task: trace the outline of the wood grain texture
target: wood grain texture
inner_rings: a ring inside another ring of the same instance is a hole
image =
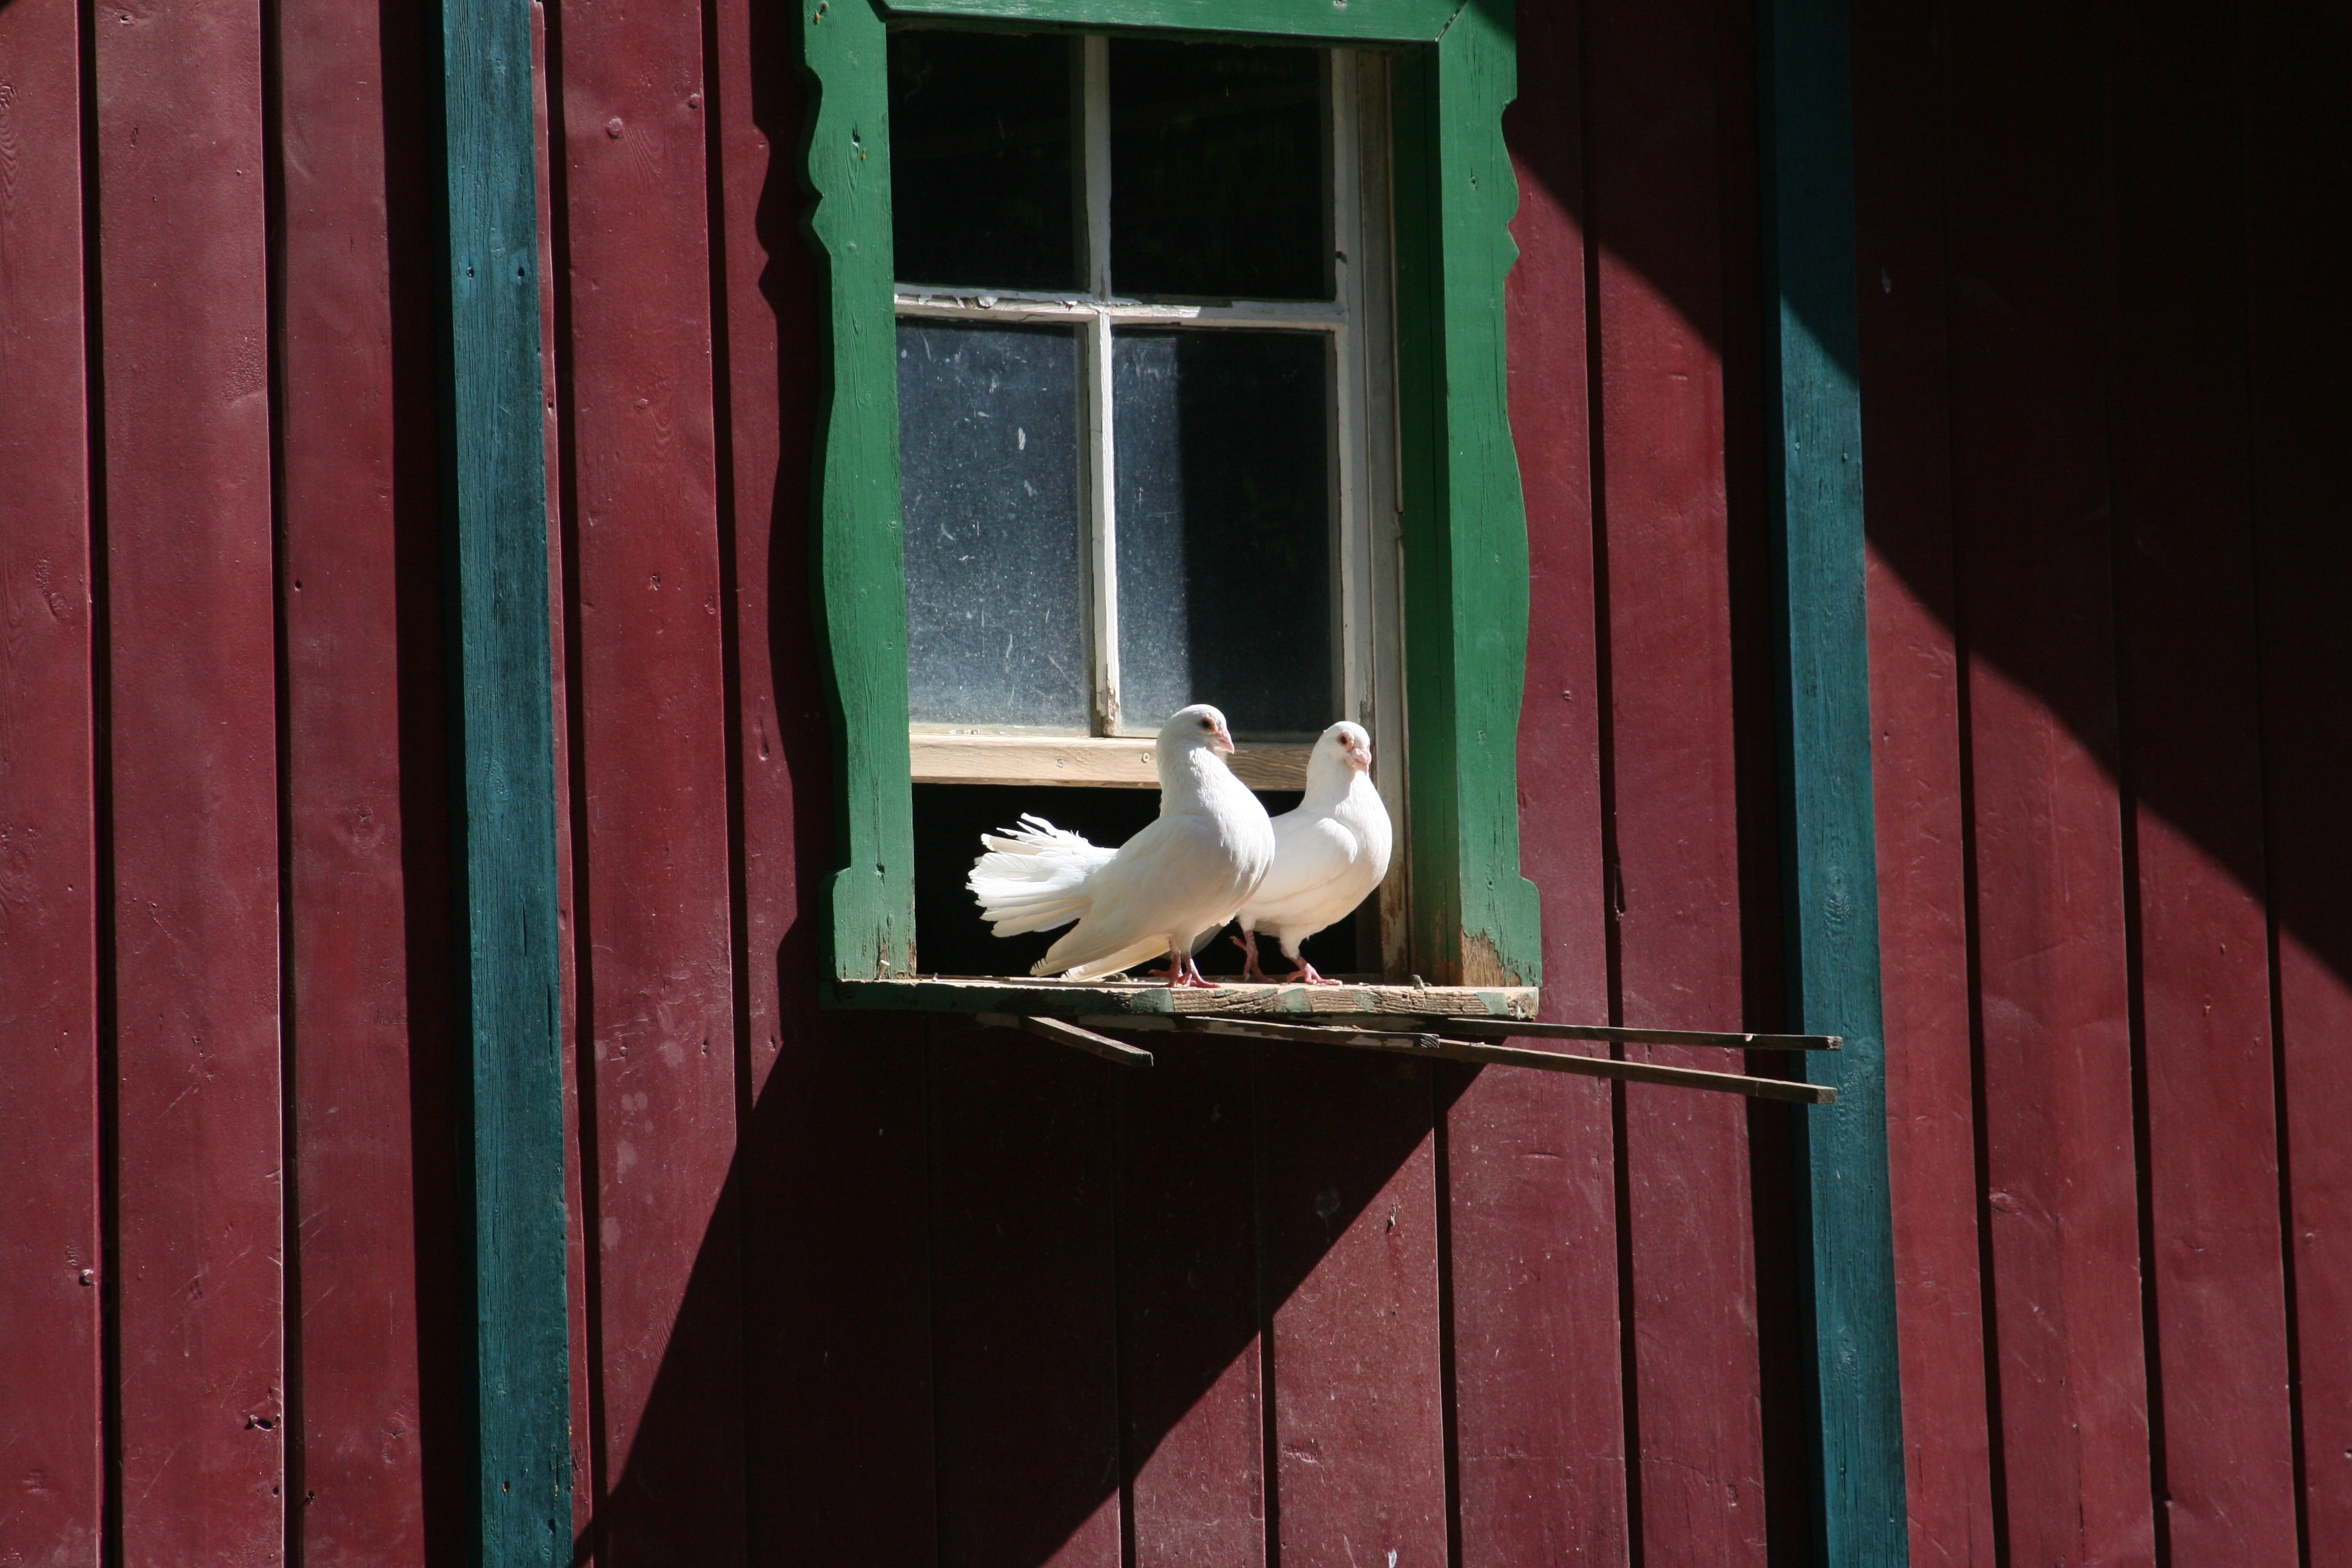
[[[1929,7],[1905,0],[1865,0],[1853,13],[1862,377],[1869,542],[1870,675],[1889,1152],[1904,1403],[1910,1557],[1915,1563],[1991,1568],[1995,1541],[1980,1293],[1958,617],[1954,582],[1943,223],[1943,96]]]
[[[1049,738],[916,733],[910,735],[912,777],[916,783],[980,784],[1015,783],[1046,785],[1159,787],[1151,741],[1090,737]],[[1229,762],[1233,771],[1244,783],[1258,790],[1303,790],[1310,746],[1243,743]]]
[[[569,1561],[572,1521],[562,1038],[564,984],[558,880],[546,470],[532,12],[470,0],[449,0],[441,12],[447,333],[444,362],[444,504],[458,770],[458,879],[466,908],[459,952],[470,1111],[467,1173],[470,1215],[474,1461],[471,1492],[472,1550],[501,1564]]]
[[[2150,1376],[2160,1535],[2175,1563],[2294,1562],[2297,1542],[2263,860],[2256,595],[2247,478],[2250,465],[2239,14],[2164,4],[2116,14],[2111,25],[2109,450],[2114,477],[2120,711],[2127,783],[2143,1108],[2142,1232],[2157,1351]],[[2183,207],[2212,215],[2195,226],[2178,222]]]
[[[117,1114],[120,1552],[129,1561],[264,1561],[284,1540],[284,1416],[277,756],[261,17],[255,7],[219,1],[176,11],[123,14],[94,30],[110,727]]]
[[[2082,89],[2098,69],[2098,37],[2088,15],[1944,13],[1949,101],[1952,439],[1960,591],[1967,627],[1985,1154],[2007,1550],[2011,1561],[2049,1564],[2147,1561],[2154,1550],[2139,1281],[2116,728],[2105,419],[2101,143],[2095,97]]]
[[[417,241],[432,214],[424,141],[435,127],[409,87],[430,65],[431,33],[421,17],[297,1],[277,13],[281,182],[279,611],[283,637],[290,992],[287,999],[299,1329],[292,1345],[302,1503],[291,1530],[306,1563],[423,1562],[428,1551],[427,1428],[448,1422],[456,1226],[449,855],[439,570],[431,250]]]
[[[586,5],[564,8],[551,66],[562,94],[568,394],[572,673],[572,775],[577,782],[582,1014],[593,1085],[599,1409],[596,1550],[614,1568],[685,1553],[699,1563],[738,1562],[743,1554],[739,1246],[734,1204],[724,1196],[735,1152],[736,1068],[724,655],[715,467],[703,37],[699,6]]]
[[[1594,308],[1601,366],[1601,528],[1604,533],[1615,855],[1610,890],[1618,945],[1617,1021],[1637,1026],[1721,1027],[1741,1016],[1743,1000],[1723,367],[1721,186],[1716,96],[1722,19],[1705,4],[1640,9],[1612,2],[1585,10],[1590,243],[1600,246]],[[1765,1547],[1759,1356],[1745,1119],[1736,1105],[1673,1089],[1624,1089],[1626,1199],[1641,1544],[1646,1561],[1761,1564]],[[1625,1054],[1713,1070],[1738,1070],[1731,1054],[1657,1047]]]
[[[1540,985],[1540,912],[1537,889],[1520,874],[1516,734],[1524,680],[1528,595],[1524,500],[1510,433],[1503,318],[1496,308],[1516,252],[1507,229],[1517,198],[1500,119],[1517,87],[1510,7],[1500,4],[1466,8],[1433,50],[1400,55],[1392,74],[1399,445],[1402,505],[1406,704],[1415,716],[1407,739],[1412,802],[1406,827],[1414,967],[1445,984]]]
[[[905,726],[908,702],[899,501],[893,267],[890,236],[885,28],[868,0],[803,5],[803,63],[815,80],[805,148],[807,182],[816,199],[808,219],[823,295],[819,434],[814,458],[816,603],[835,720],[835,862],[831,978],[878,977],[912,972],[914,931],[910,760]]]
[[[2263,788],[2274,971],[2284,1217],[2287,1232],[2305,1560],[2315,1568],[2352,1564],[2352,1068],[2343,1047],[2352,1031],[2352,821],[2344,813],[2344,780],[2352,771],[2352,710],[2342,698],[2352,673],[2352,624],[2341,612],[2352,584],[2352,539],[2338,523],[2352,457],[2352,308],[2328,259],[2352,240],[2352,142],[2334,86],[2352,66],[2352,29],[2337,13],[2318,7],[2248,9],[2246,262],[2250,404],[2247,421],[2260,642]]]
[[[1149,1075],[1120,1074],[1118,1083],[1118,1352],[1129,1535],[1136,1568],[1245,1568],[1265,1562],[1267,1542],[1255,1159],[1255,1122],[1252,1046],[1151,1037],[1158,1060]]]
[[[940,1552],[943,1561],[1003,1568],[1118,1568],[1122,1537],[1114,1226],[1113,1066],[1018,1034],[941,1039],[930,1051],[932,1347],[937,1364]]]
[[[16,389],[0,406],[0,1035],[9,1084],[0,1108],[0,1332],[13,1367],[0,1393],[0,1560],[96,1567],[101,1553],[103,1492],[100,1178],[99,909],[92,554],[82,231],[81,91],[75,6],[54,0],[22,1],[0,12],[0,384]]]
[[[1850,25],[1845,0],[1776,0],[1759,12],[1763,182],[1767,511],[1777,522],[1782,876],[1791,1019],[1798,1028],[1843,1037],[1841,1053],[1804,1058],[1805,1077],[1837,1089],[1837,1105],[1807,1113],[1797,1134],[1801,1309],[1811,1353],[1805,1381],[1815,1561],[1832,1565],[1900,1564],[1907,1559],[1902,1419],[1888,1169],[1870,721],[1859,345],[1856,317]]]
[[[1377,1058],[1280,1063],[1260,1052],[1257,1117],[1261,1294],[1271,1333],[1276,1554],[1292,1568],[1345,1568],[1356,1564],[1441,1563],[1447,1552],[1435,1159],[1429,1068]]]

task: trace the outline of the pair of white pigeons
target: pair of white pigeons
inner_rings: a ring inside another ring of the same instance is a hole
[[[1032,973],[1080,980],[1115,973],[1167,953],[1170,986],[1207,986],[1193,955],[1228,922],[1238,920],[1247,957],[1244,977],[1260,978],[1255,933],[1269,931],[1297,968],[1291,980],[1328,984],[1300,952],[1300,942],[1347,916],[1384,879],[1391,850],[1391,825],[1370,775],[1371,747],[1364,728],[1345,721],[1325,730],[1311,752],[1302,805],[1274,818],[1223,760],[1235,750],[1224,716],[1202,703],[1178,710],[1160,730],[1154,747],[1161,795],[1159,818],[1114,851],[1026,814],[1020,827],[982,836],[985,848],[966,883],[1000,937],[1076,924],[1057,940]]]

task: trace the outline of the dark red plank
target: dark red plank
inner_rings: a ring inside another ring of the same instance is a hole
[[[984,1568],[1117,1568],[1122,1554],[1113,1221],[1112,1066],[1009,1030],[960,1030],[931,1048],[931,1341],[936,1367],[940,1560]]]
[[[1266,1541],[1255,1204],[1254,1083],[1248,1047],[1213,1041],[1161,1043],[1154,1039],[1155,1067],[1118,1075],[1118,1212],[1119,1402],[1135,1568],[1242,1568],[1265,1562]]]
[[[1611,1094],[1599,1081],[1495,1070],[1440,1086],[1459,1091],[1444,1110],[1457,1516],[1463,1564],[1622,1563],[1628,1552]],[[1514,233],[1521,256],[1507,282],[1512,416],[1528,505],[1533,613],[1519,744],[1523,867],[1542,891],[1546,1018],[1605,1024],[1608,1004],[1590,437],[1577,7],[1561,5],[1527,11],[1519,17],[1519,97],[1507,118],[1521,195]]]
[[[18,390],[0,403],[0,1043],[9,1086],[0,1106],[0,1343],[13,1369],[0,1383],[0,1561],[96,1565],[101,1535],[97,884],[91,559],[83,302],[79,69],[76,7],[58,0],[22,0],[0,12],[0,384]]]
[[[208,0],[172,10],[110,13],[93,26],[103,362],[118,1117],[121,1554],[132,1562],[262,1562],[284,1542],[278,820],[261,19],[257,7]]]
[[[2344,498],[2352,480],[2352,312],[2336,260],[2352,242],[2352,131],[2344,121],[2340,85],[2352,67],[2352,29],[2337,8],[2299,6],[2249,9],[2247,268],[2251,359],[2249,428],[2261,644],[2263,800],[2275,952],[2281,1099],[2307,1563],[2317,1568],[2352,1564],[2352,828],[2343,781],[2352,774],[2352,622],[2342,611],[2352,593],[2352,536],[2343,525]]]
[[[1262,1301],[1270,1319],[1276,1553],[1286,1568],[1444,1563],[1447,1554],[1435,1161],[1431,1085],[1425,1068],[1317,1049],[1293,1055],[1260,1051],[1257,1120]]]
[[[1966,619],[1986,1152],[2007,1539],[2011,1561],[2053,1564],[2147,1561],[2153,1547],[2140,1301],[2110,584],[2101,205],[2098,37],[2086,12],[1939,13],[1948,65],[1951,427],[1961,600]]]
[[[794,151],[805,128],[796,16],[789,10],[718,0],[711,112],[717,117],[723,330],[720,520],[730,552],[737,764],[751,1116],[743,1136],[747,1388],[751,1543],[759,1561],[929,1562],[936,1558],[923,1047],[906,1026],[865,1019],[835,1026],[816,1007],[817,943],[830,876],[829,738],[809,614],[807,495],[818,362],[812,258],[797,230],[803,201]]]
[[[2145,1131],[2143,1226],[2156,1340],[2150,1389],[2158,1443],[2159,1526],[2175,1563],[2294,1562],[2296,1527],[2273,1068],[2249,464],[2240,20],[2230,11],[2167,3],[2117,13],[2111,20],[2114,323],[2109,336],[2121,713],[2132,818]]]
[[[1957,605],[1953,571],[1943,208],[1943,96],[1930,9],[1909,0],[1874,0],[1854,9],[1856,161],[1869,565],[1870,667],[1889,1133],[1912,1561],[1917,1564],[1993,1564],[1994,1531],[1979,1268]]]
[[[1723,18],[1696,0],[1662,9],[1610,3],[1588,8],[1586,76],[1591,242],[1601,247],[1596,268],[1611,744],[1619,1015],[1629,1025],[1730,1027],[1744,1016],[1724,368],[1721,127],[1717,102]],[[1736,1103],[1669,1090],[1623,1090],[1640,1542],[1647,1562],[1762,1563],[1765,1539],[1759,1370],[1745,1113]],[[1664,1050],[1657,1059],[1737,1072],[1732,1054]]]
[[[456,1412],[428,1403],[426,1356],[450,1373],[452,1272],[443,1242],[455,1223],[448,864],[437,504],[428,256],[394,251],[423,228],[422,163],[410,151],[430,132],[421,100],[384,85],[425,69],[429,35],[419,19],[298,0],[279,11],[283,428],[280,608],[284,633],[292,1055],[298,1253],[299,1550],[307,1563],[423,1562],[429,1543],[425,1429]]]
[[[561,328],[568,330],[570,516],[574,781],[584,827],[578,843],[582,1022],[593,1060],[592,1214],[598,1264],[592,1348],[601,1382],[598,1554],[614,1568],[642,1561],[731,1562],[743,1556],[739,1247],[733,1203],[722,1201],[733,1156],[736,1100],[724,665],[719,607],[701,16],[697,5],[592,4],[565,7],[553,32],[565,250]]]

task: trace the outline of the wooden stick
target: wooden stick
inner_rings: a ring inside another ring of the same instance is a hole
[[[1841,1036],[1769,1034],[1617,1027],[1489,1018],[1449,1016],[1443,1021],[1444,1029],[1496,1039],[1514,1037],[1595,1041],[1604,1043],[1713,1047],[1754,1050],[1840,1050],[1843,1045]]]
[[[1752,1098],[1806,1104],[1834,1104],[1834,1088],[1783,1079],[1537,1050],[1450,1038],[1429,1032],[1397,1032],[1218,1016],[1180,1016],[1144,1022],[1132,1018],[1089,1020],[1122,1028],[1149,1027],[1291,1043],[1313,1043],[1493,1065],[1511,1066],[1631,1082],[1735,1093]],[[1443,1026],[1452,1030],[1456,1021],[1448,1019]]]
[[[1148,1068],[1156,1060],[1150,1051],[1126,1044],[1061,1019],[1024,1015],[979,1014],[976,1020],[983,1026],[1020,1029],[1127,1067]]]

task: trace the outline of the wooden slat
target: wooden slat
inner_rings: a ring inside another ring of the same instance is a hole
[[[924,784],[1158,787],[1153,742],[1148,739],[942,734],[918,731],[910,734],[913,781]],[[1242,742],[1229,761],[1234,773],[1254,789],[1281,791],[1303,790],[1310,745]]]
[[[572,1515],[562,1039],[563,1003],[548,583],[549,550],[533,75],[515,67],[534,55],[532,12],[456,0],[442,9],[440,40],[446,182],[436,193],[448,247],[442,280],[448,310],[442,419],[450,447],[442,455],[452,680],[458,700],[462,1004],[471,1116],[467,1149],[474,1373],[467,1410],[476,1438],[467,1513],[473,1550],[490,1562],[551,1564],[570,1560]]]
[[[428,1355],[445,1382],[454,1369],[451,1232],[457,1221],[452,1163],[450,877],[434,409],[429,178],[422,150],[435,131],[426,105],[404,87],[430,68],[432,34],[422,17],[296,1],[278,11],[282,217],[280,615],[284,640],[291,1107],[299,1324],[289,1375],[300,1395],[296,1548],[307,1561],[422,1562],[429,1550],[425,1429],[453,1419],[445,1387],[425,1388]]]
[[[795,229],[803,207],[794,160],[805,126],[796,15],[786,9],[716,0],[717,77],[705,80],[717,126],[725,331],[717,337],[729,417],[722,421],[721,524],[730,536],[733,620],[744,929],[740,980],[749,1071],[741,1160],[745,1196],[746,1378],[748,1502],[754,1542],[788,1542],[814,1560],[936,1561],[922,1046],[910,1020],[827,1017],[816,1005],[829,836],[831,752],[810,615],[809,446],[817,425],[818,360],[815,259]]]
[[[1185,1041],[1161,1051],[1153,1074],[1120,1076],[1118,1126],[1118,1393],[1135,1568],[1252,1568],[1266,1559],[1266,1508],[1254,1154],[1255,1124],[1251,1047],[1243,1043]]]
[[[2173,3],[2117,13],[2109,25],[2112,323],[2107,340],[2121,707],[2136,899],[2139,1047],[2144,1095],[2143,1275],[2155,1317],[2149,1398],[2159,1440],[2158,1529],[2175,1563],[2294,1560],[2297,1534],[2264,889],[2254,552],[2250,519],[2241,22],[2232,13]],[[2184,209],[2210,215],[2193,226],[2178,221]]]
[[[1286,1568],[1351,1568],[1355,1564],[1444,1563],[1447,1552],[1433,1137],[1428,1066],[1369,1058],[1283,1064],[1260,1052],[1257,1120],[1261,1296],[1271,1329],[1275,1552]]]
[[[2274,1000],[2287,1236],[2306,1561],[2315,1568],[2346,1568],[2352,1550],[2352,819],[2345,813],[2345,779],[2352,774],[2352,621],[2342,611],[2352,593],[2352,537],[2340,523],[2352,468],[2352,306],[2333,260],[2352,245],[2352,144],[2335,87],[2352,68],[2352,41],[2339,17],[2316,9],[2259,7],[2246,12],[2247,282],[2251,407],[2248,426],[2260,641],[2263,808],[2277,989]]]
[[[1799,1027],[1846,1037],[1851,1049],[1802,1060],[1805,1079],[1838,1089],[1837,1108],[1808,1116],[1797,1131],[1800,1330],[1810,1340],[1808,1373],[1801,1382],[1815,1563],[1858,1567],[1901,1562],[1908,1546],[1888,1159],[1871,759],[1860,372],[1856,315],[1850,26],[1846,0],[1775,0],[1758,11],[1762,130],[1766,512],[1779,523],[1780,795],[1790,1016]]]
[[[2084,12],[1939,12],[1937,25],[1951,88],[1948,230],[1952,281],[1950,416],[1961,606],[1965,623],[1986,1166],[2006,1551],[2013,1563],[2146,1561],[2154,1549],[2141,1324],[2116,726],[2105,419],[2100,99],[2100,30]]]
[[[1448,1247],[1455,1509],[1463,1568],[1512,1568],[1530,1563],[1622,1563],[1628,1552],[1610,1092],[1601,1083],[1527,1072],[1437,1073]],[[1531,601],[1528,670],[1518,735],[1523,868],[1542,893],[1544,1017],[1605,1021],[1608,1010],[1586,309],[1579,4],[1556,4],[1518,9],[1519,94],[1505,121],[1521,196],[1512,232],[1521,254],[1507,285],[1510,416],[1527,497]]]
[[[1041,1042],[966,1036],[934,1046],[931,1068],[933,1347],[936,1358],[940,1560],[987,1568],[1118,1568],[1121,1544],[1113,1190],[1112,1081],[1102,1067]]]
[[[284,1534],[283,1329],[277,768],[261,19],[255,9],[215,3],[119,17],[93,29],[109,637],[117,1115],[120,1546],[124,1561],[258,1560],[280,1551]]]
[[[734,1155],[735,1082],[730,820],[710,349],[711,302],[701,9],[694,4],[566,5],[556,31],[568,314],[567,451],[575,730],[583,1026],[593,1065],[599,1388],[597,1551],[609,1568],[676,1555],[719,1565],[744,1556],[737,1218],[722,1197]]]
[[[12,1371],[0,1381],[0,1474],[21,1479],[0,1505],[0,1559],[90,1566],[100,1562],[104,1488],[101,1422],[98,861],[89,429],[85,356],[80,81],[76,7],[60,0],[25,0],[0,11],[0,384],[15,390],[0,405],[0,1034],[10,1067],[0,1114],[0,1344],[11,1346]]]
[[[1912,0],[1865,0],[1853,13],[1862,372],[1871,572],[1868,587],[1875,815],[1886,1051],[1887,1121],[1905,1412],[1911,1561],[1992,1568],[1994,1531],[1979,1247],[1960,716],[1948,445],[1943,207],[1943,85],[1928,9]]]
[[[1469,1018],[1444,1020],[1446,1033],[1476,1038],[1535,1038],[1636,1045],[1664,1045],[1720,1047],[1746,1051],[1835,1051],[1843,1048],[1843,1037],[1832,1035],[1796,1035],[1727,1031],[1635,1028],[1568,1024],[1537,1020],[1507,1023],[1500,1020]]]
[[[1617,913],[1617,1021],[1635,1026],[1701,1026],[1741,1015],[1743,974],[1723,370],[1722,127],[1717,101],[1722,14],[1699,0],[1661,7],[1591,0],[1586,11],[1587,165],[1596,262],[1603,552],[1615,864],[1606,890]],[[1648,1560],[1760,1565],[1765,1558],[1759,1372],[1745,1119],[1738,1105],[1675,1090],[1623,1089],[1626,1242],[1641,1546]],[[1628,1047],[1627,1057],[1720,1071],[1738,1065],[1727,1052]]]
[[[925,980],[841,981],[831,988],[832,1000],[847,1007],[934,1012],[1013,1012],[1072,1016],[1130,1015],[1141,1018],[1217,1014],[1306,1019],[1352,1016],[1506,1018],[1530,1015],[1538,1001],[1532,987],[1497,988],[1426,987],[1348,984],[1333,985],[1221,984],[1210,989],[1177,988],[1149,982],[1066,982],[1049,978],[933,979]]]
[[[1049,1017],[982,1014],[974,1021],[984,1026],[1021,1030],[1122,1066],[1150,1067],[1154,1063],[1153,1054],[1060,1019]]]

